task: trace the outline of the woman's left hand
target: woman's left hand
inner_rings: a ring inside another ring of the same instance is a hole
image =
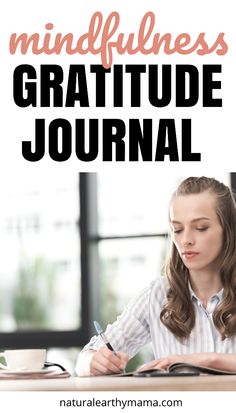
[[[140,371],[148,369],[167,369],[171,364],[179,362],[195,364],[200,365],[202,365],[206,367],[210,367],[214,362],[215,357],[215,353],[209,353],[196,353],[181,355],[171,355],[160,359],[154,360],[142,366],[139,370]]]

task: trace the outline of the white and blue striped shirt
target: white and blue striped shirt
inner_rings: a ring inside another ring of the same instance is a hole
[[[190,287],[190,292],[196,315],[195,321],[195,325],[189,337],[182,341],[176,338],[164,325],[160,319],[160,313],[163,306],[167,301],[167,296],[168,285],[165,277],[161,277],[151,283],[127,305],[123,312],[112,325],[108,325],[105,332],[108,339],[116,351],[122,351],[128,353],[129,358],[133,357],[139,350],[143,346],[151,341],[155,359],[161,358],[174,354],[189,354],[199,352],[236,353],[236,337],[227,338],[222,340],[220,334],[214,325],[212,317],[214,311],[217,305],[222,301],[223,289],[209,299],[206,309]],[[96,350],[105,345],[99,336],[94,336],[82,351],[90,349]]]

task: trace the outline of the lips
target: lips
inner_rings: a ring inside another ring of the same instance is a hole
[[[191,251],[185,251],[181,254],[187,259],[191,259],[197,256],[198,254],[199,256],[199,252]]]

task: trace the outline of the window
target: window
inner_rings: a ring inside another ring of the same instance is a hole
[[[0,290],[1,297],[0,314],[1,347],[6,346],[20,347],[29,345],[44,346],[55,345],[76,344],[76,340],[80,340],[79,332],[82,327],[81,275],[80,266],[80,246],[79,221],[80,214],[79,191],[79,174],[68,175],[63,172],[46,178],[35,174],[9,177],[1,185],[0,240],[1,249]]]

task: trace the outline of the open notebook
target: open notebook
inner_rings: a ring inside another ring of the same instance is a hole
[[[70,377],[70,373],[62,366],[60,364],[54,363],[46,362],[44,368],[40,370],[31,370],[33,371],[21,370],[12,371],[10,370],[0,369],[0,380],[6,380],[10,379],[14,380],[21,379],[51,379],[66,378]]]
[[[217,369],[206,367],[199,365],[192,364],[186,363],[172,363],[167,370],[155,369],[151,369],[139,371],[138,370],[131,372],[118,374],[117,376],[130,376],[141,377],[174,376],[182,376],[187,375],[185,376],[198,375],[236,375],[236,371],[228,371]]]

